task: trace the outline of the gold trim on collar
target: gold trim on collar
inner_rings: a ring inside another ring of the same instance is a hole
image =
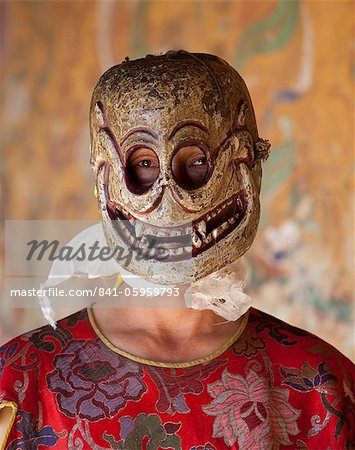
[[[236,333],[224,344],[215,351],[207,356],[184,362],[165,362],[146,359],[131,354],[113,345],[103,334],[99,328],[95,320],[92,308],[90,305],[87,309],[88,317],[91,325],[96,334],[103,343],[111,350],[127,358],[136,362],[148,365],[167,368],[183,368],[190,367],[210,361],[216,358],[222,354],[233,344],[237,341],[245,329],[248,322],[249,315],[249,311],[244,314],[241,324]]]

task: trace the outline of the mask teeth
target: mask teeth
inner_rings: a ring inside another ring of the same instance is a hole
[[[202,246],[202,242],[200,238],[196,235],[197,234],[193,232],[192,237],[192,242],[194,247],[196,248],[200,248]]]
[[[139,236],[143,234],[143,230],[144,228],[143,224],[139,221],[136,221],[135,226],[135,232],[136,236]]]
[[[211,233],[207,235],[204,241],[205,241],[206,244],[209,244],[212,240],[212,233]]]
[[[168,236],[168,232],[162,228],[157,230],[156,231],[154,234],[155,235],[158,237],[163,237]]]
[[[197,224],[197,229],[202,238],[206,238],[206,222],[203,220]]]
[[[240,222],[244,215],[243,213],[244,207],[241,191],[217,207],[205,215],[205,220],[201,220],[197,223],[194,226],[192,242],[194,248],[198,249],[203,245],[209,245],[212,241],[216,241],[219,236],[225,233],[228,229],[233,227]],[[233,216],[228,219],[224,219],[224,222],[220,223],[212,229],[208,229],[208,222],[222,212],[226,208],[231,206],[232,204],[236,205],[234,210],[231,211]]]

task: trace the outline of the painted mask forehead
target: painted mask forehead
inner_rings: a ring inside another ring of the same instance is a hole
[[[233,117],[230,99],[227,103],[221,96],[217,82],[211,76],[204,66],[196,67],[189,65],[182,66],[176,63],[171,65],[167,64],[144,66],[129,73],[121,68],[114,68],[112,72],[107,75],[107,79],[94,94],[94,102],[98,102],[106,119],[107,123],[112,129],[119,140],[123,139],[133,130],[137,128],[146,128],[163,139],[167,139],[180,123],[189,122],[196,122],[201,125],[200,129],[207,128],[213,140],[218,139],[231,125]]]

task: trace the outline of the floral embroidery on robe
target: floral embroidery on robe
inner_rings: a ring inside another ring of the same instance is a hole
[[[251,308],[248,322],[241,336],[219,356],[209,360],[176,368],[139,363],[113,350],[97,335],[85,309],[59,321],[56,331],[48,325],[15,338],[0,349],[0,406],[10,402],[17,405],[17,411],[7,439],[6,449],[100,449],[142,450],[178,449],[185,450],[261,449],[346,449],[355,446],[354,365],[334,348],[313,335]]]

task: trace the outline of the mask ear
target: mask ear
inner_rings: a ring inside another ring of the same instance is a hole
[[[97,131],[106,126],[106,118],[103,105],[101,101],[99,101],[95,103],[95,104],[92,115],[92,123],[96,130]]]
[[[270,145],[269,141],[258,137],[256,141],[254,142],[253,138],[248,130],[246,126],[246,121],[247,115],[250,110],[248,104],[244,99],[238,105],[233,125],[233,131],[239,142],[239,146],[237,152],[237,157],[236,162],[238,163],[243,162],[248,164],[250,168],[254,167],[258,163],[266,161],[270,153]]]
[[[265,162],[268,158],[270,153],[270,149],[271,145],[269,141],[261,138],[259,138],[255,144],[255,152],[256,156],[255,159],[255,163],[258,162]]]
[[[249,110],[248,104],[245,100],[241,100],[238,105],[237,108],[235,117],[233,125],[233,131],[236,132],[236,131],[245,129],[246,121],[246,117]]]
[[[236,165],[243,163],[247,165],[251,169],[254,163],[255,158],[254,157],[254,145],[252,137],[248,131],[240,131],[235,134],[236,144],[238,145],[235,156],[234,161]]]
[[[103,105],[101,101],[97,101],[91,108],[90,117],[91,136],[90,153],[90,162],[93,167],[95,173],[96,169],[95,166],[96,164],[96,153],[97,137],[100,130],[106,127],[107,122],[105,113]]]

